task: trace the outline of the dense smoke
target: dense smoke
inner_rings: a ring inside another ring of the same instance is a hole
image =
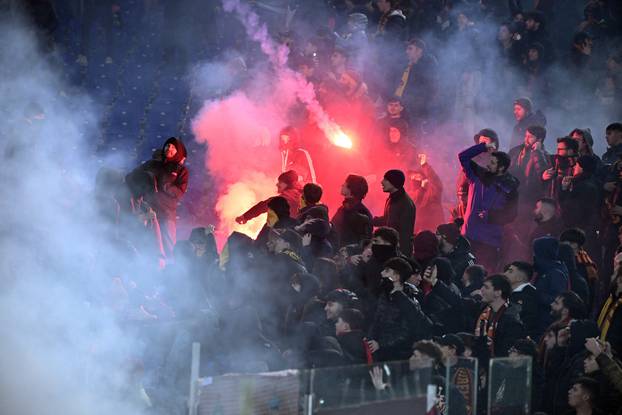
[[[118,263],[117,252],[101,238],[110,230],[102,226],[92,196],[95,173],[88,150],[93,148],[88,139],[95,136],[100,109],[87,97],[75,93],[61,81],[53,67],[54,56],[42,57],[33,34],[16,20],[0,22],[0,58],[3,63],[0,73],[2,139],[0,145],[3,167],[0,175],[3,218],[1,228],[1,272],[3,283],[0,306],[2,332],[0,398],[0,412],[7,414],[77,414],[140,413],[137,402],[139,378],[132,379],[136,354],[141,351],[139,345],[116,325],[112,304],[121,297],[112,289],[110,272],[122,277],[122,270],[101,265]]]

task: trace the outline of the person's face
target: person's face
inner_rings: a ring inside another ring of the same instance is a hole
[[[165,150],[165,156],[167,159],[171,159],[177,154],[177,150],[175,146],[175,145],[169,143],[169,144],[166,145]]]
[[[563,299],[560,297],[556,297],[556,298],[551,305],[551,314],[554,318],[558,319],[561,318],[563,309],[564,309]]]
[[[535,30],[537,25],[537,22],[532,18],[528,18],[525,23],[525,28],[528,30]]]
[[[203,241],[195,241],[190,243],[193,246],[195,254],[197,257],[201,257],[205,254],[207,246],[207,243]]]
[[[581,153],[587,150],[587,144],[583,136],[583,135],[578,132],[572,132],[574,133],[570,136],[578,143],[579,147],[579,152]]]
[[[591,55],[593,46],[593,42],[592,39],[586,39],[581,45],[581,52],[586,55]]]
[[[515,284],[524,281],[524,274],[518,269],[513,265],[511,265],[505,270],[504,274],[510,281],[511,284]]]
[[[341,195],[347,198],[353,197],[352,196],[352,194],[346,182],[344,182],[341,187],[341,192],[340,190]]]
[[[573,151],[563,142],[559,142],[558,144],[557,142],[557,155],[563,157],[568,157],[573,155]]]
[[[450,346],[442,345],[440,347],[443,354],[443,358],[446,360],[456,357],[456,349]]]
[[[544,336],[544,341],[547,348],[547,349],[551,349],[555,346],[556,342],[556,337],[555,333],[551,331],[547,331]]]
[[[433,366],[433,358],[425,354],[420,352],[419,350],[415,350],[409,359],[409,366],[412,371],[419,368],[427,368]]]
[[[466,272],[464,272],[461,278],[461,279],[463,286],[468,287],[470,284],[470,278],[468,273]]]
[[[437,238],[439,242],[439,248],[442,254],[450,254],[453,249],[453,245],[449,243],[443,235],[436,234]]]
[[[584,373],[587,374],[593,373],[598,371],[599,370],[599,366],[594,356],[590,354],[584,360]]]
[[[423,50],[419,48],[414,44],[409,44],[406,49],[406,55],[410,62],[416,62],[422,57],[423,51]]]
[[[537,137],[528,131],[526,131],[525,134],[525,138],[524,142],[527,147],[531,147],[532,146],[538,141]]]
[[[287,184],[283,182],[279,181],[276,184],[277,189],[278,193],[280,193],[284,192],[287,188]]]
[[[515,116],[516,121],[520,121],[521,120],[526,116],[526,112],[524,108],[521,106],[517,104],[515,104],[513,108],[514,118]]]
[[[281,134],[280,136],[280,140],[283,145],[286,146],[290,143],[290,139],[291,139],[289,135],[285,134]]]
[[[498,40],[501,41],[505,41],[511,38],[511,33],[508,27],[504,25],[501,25],[498,32]]]
[[[421,273],[417,271],[412,274],[408,280],[409,283],[412,284],[417,287],[419,286],[422,280]]]
[[[493,156],[494,157],[490,157],[487,166],[487,168],[490,173],[497,174],[500,172],[500,169],[498,165],[498,160],[497,158]]]
[[[466,347],[466,345],[463,353],[463,357],[468,358],[469,358],[473,357],[473,351],[470,347]]]
[[[578,176],[583,173],[583,170],[579,163],[575,163],[573,167],[573,176]]]
[[[394,144],[395,144],[399,143],[401,139],[401,135],[400,130],[394,127],[390,127],[389,130],[389,141]]]
[[[387,193],[396,190],[396,189],[388,180],[383,178],[383,179],[381,182],[382,190]]]
[[[388,246],[386,245],[391,245],[391,243],[385,240],[381,237],[380,236],[376,236],[372,238],[372,246],[373,244],[378,245],[383,245]],[[371,246],[370,244],[370,248],[371,250]]]
[[[343,309],[343,306],[339,303],[332,301],[328,301],[325,306],[324,308],[327,320],[332,321],[336,321]]]
[[[336,334],[339,335],[346,333],[351,331],[348,323],[344,322],[342,318],[338,317],[335,324]]]
[[[493,287],[490,281],[485,281],[481,289],[482,301],[487,304],[491,303],[495,300],[497,296]]]
[[[611,129],[610,129],[606,131],[606,140],[609,146],[614,146],[622,142],[622,132]]]
[[[391,101],[387,103],[387,112],[390,116],[397,117],[400,115],[403,110],[403,107],[399,101]]]
[[[346,60],[345,56],[338,52],[333,52],[331,56],[331,64],[335,67],[345,65]]]
[[[493,139],[487,136],[481,135],[480,135],[478,139],[478,143],[480,144],[484,144],[489,145],[494,144],[494,147],[497,148],[496,144],[493,143]]]
[[[399,283],[400,279],[399,274],[394,270],[390,268],[384,268],[381,272],[381,276],[388,279],[395,284],[395,283]]]
[[[581,405],[590,398],[583,390],[582,386],[579,384],[575,384],[568,390],[568,405],[573,408],[575,408]]]
[[[391,5],[390,7],[390,2],[387,0],[377,0],[376,3],[378,8],[380,12],[385,13],[389,11],[390,11]]]
[[[364,262],[367,262],[372,258],[373,254],[372,248],[372,244],[368,244],[363,250],[362,254],[362,258]]]
[[[528,60],[534,62],[532,61],[537,61],[539,58],[539,53],[537,49],[529,49],[528,54]]]

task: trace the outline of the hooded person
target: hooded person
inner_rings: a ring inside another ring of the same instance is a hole
[[[427,267],[434,258],[438,257],[439,253],[439,244],[436,235],[430,231],[421,231],[414,238],[413,245],[414,249],[413,256],[414,259],[419,262],[422,267]]]
[[[299,212],[302,189],[300,185],[298,173],[292,169],[279,175],[277,181],[277,194],[287,201],[289,208],[289,215],[291,218],[295,218]],[[244,213],[236,218],[237,223],[243,224],[264,213],[268,213],[269,208],[268,204],[273,197],[271,197],[256,204]]]
[[[303,239],[302,256],[307,267],[311,268],[316,258],[325,257],[331,257],[333,253],[333,249],[329,239],[331,231],[330,223],[326,219],[312,218],[307,220],[303,223],[295,227],[296,231],[303,235]]]
[[[559,244],[559,256],[560,260],[566,267],[568,271],[569,284],[573,292],[574,292],[580,297],[584,304],[590,304],[590,294],[587,280],[580,274],[576,262],[574,250],[570,244],[563,242]]]
[[[184,165],[187,155],[187,151],[181,139],[173,137],[167,139],[162,148],[163,159],[159,160],[153,159],[138,167],[127,176],[126,180],[131,180],[131,176],[140,172],[147,172],[153,179],[153,191],[145,195],[145,199],[154,210],[160,223],[163,243],[167,256],[172,255],[174,246],[176,242],[176,219],[177,205],[187,190],[189,175],[188,169]]]
[[[539,110],[534,112],[532,101],[528,98],[524,97],[523,98],[519,98],[514,101],[514,115],[517,122],[514,126],[510,142],[510,149],[520,145],[524,141],[527,128],[531,126],[537,126],[546,127],[547,119]]]
[[[539,332],[543,332],[553,321],[549,313],[551,303],[561,294],[570,288],[568,273],[568,269],[559,259],[559,244],[558,240],[552,237],[543,237],[535,240],[533,244],[534,260],[534,270],[536,275],[533,280],[533,284],[536,288],[540,318],[539,325]]]
[[[412,243],[413,239],[416,214],[416,208],[414,203],[404,189],[405,179],[404,173],[400,170],[389,170],[385,174],[381,184],[384,192],[389,193],[389,196],[386,202],[383,215],[372,219],[373,226],[385,226],[395,229],[399,235],[399,248],[402,253],[407,256],[411,256],[413,247]]]

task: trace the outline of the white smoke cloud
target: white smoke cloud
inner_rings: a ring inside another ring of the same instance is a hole
[[[62,82],[53,56],[43,56],[38,49],[34,33],[15,21],[0,20],[0,59],[3,63],[0,69],[0,123],[2,168],[0,172],[0,204],[3,214],[0,226],[0,273],[3,285],[0,294],[0,335],[2,339],[0,350],[0,414],[139,414],[133,391],[136,382],[130,381],[131,363],[139,354],[138,344],[117,326],[114,314],[106,302],[110,297],[113,276],[106,265],[119,261],[115,248],[107,245],[102,237],[109,230],[102,228],[93,199],[92,191],[97,165],[92,164],[88,151],[94,147],[99,107],[86,96],[74,93],[70,87]]]

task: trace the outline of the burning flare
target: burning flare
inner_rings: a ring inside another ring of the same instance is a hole
[[[323,127],[325,131],[328,138],[333,145],[343,148],[348,149],[352,149],[353,143],[349,136],[344,133],[339,126],[333,123],[331,123]]]

